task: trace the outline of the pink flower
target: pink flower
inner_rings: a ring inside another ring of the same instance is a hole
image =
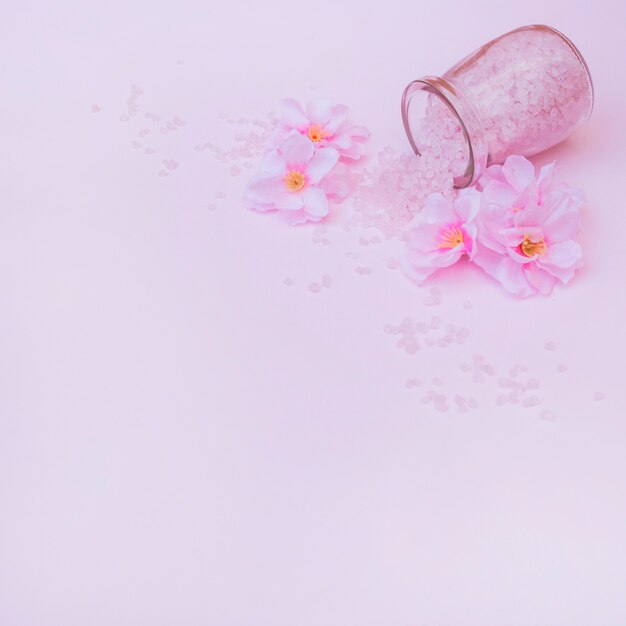
[[[580,231],[580,208],[584,202],[584,195],[578,190],[562,186],[554,190],[544,190],[540,204],[532,199],[523,208],[516,211],[512,208],[487,206],[479,221],[478,249],[473,262],[499,281],[508,292],[520,297],[526,297],[535,293],[550,294],[556,282],[567,284],[582,265],[582,248],[575,239]]]
[[[363,127],[350,124],[347,120],[349,108],[342,104],[333,105],[329,100],[317,100],[310,102],[304,110],[298,101],[291,99],[283,99],[279,105],[278,114],[279,126],[270,137],[269,142],[270,147],[280,149],[283,143],[292,133],[296,132],[306,137],[317,146],[335,148],[339,153],[342,159],[358,160],[364,153],[365,149],[364,145],[369,136],[369,131]]]
[[[322,181],[338,162],[339,154],[334,148],[321,148],[316,150],[313,143],[298,133],[286,139],[282,152],[275,150],[265,156],[259,173],[251,179],[246,192],[245,200],[248,208],[261,211],[278,210],[290,224],[296,224],[308,221],[321,221],[329,212],[327,194],[321,186]]]
[[[474,222],[481,205],[481,194],[475,189],[461,190],[454,201],[447,200],[441,193],[433,193],[427,197],[423,210],[414,217],[407,229],[405,236],[407,252],[404,262],[404,269],[409,276],[420,283],[439,268],[451,266],[463,256],[473,259],[476,249],[477,228]]]
[[[494,249],[499,249],[498,241],[490,241],[492,230],[491,226],[495,223],[513,225],[514,214],[530,205],[540,204],[551,183],[555,162],[541,168],[538,178],[535,178],[535,169],[533,164],[522,156],[514,155],[507,158],[503,165],[493,165],[488,168],[478,182],[478,186],[482,191],[484,202],[477,222],[481,235],[481,243]]]

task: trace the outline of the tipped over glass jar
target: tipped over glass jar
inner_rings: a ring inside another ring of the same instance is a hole
[[[455,167],[454,182],[456,187],[465,187],[475,182],[491,163],[501,163],[511,154],[530,156],[557,144],[588,120],[592,110],[594,96],[592,80],[586,62],[574,44],[556,29],[542,25],[532,25],[516,29],[489,42],[459,62],[440,77],[428,76],[412,81],[404,91],[402,99],[402,118],[409,141],[416,154],[427,155],[434,147],[439,155],[442,149],[450,155]],[[429,126],[440,121],[451,127],[449,138],[457,146],[450,148],[433,145]]]

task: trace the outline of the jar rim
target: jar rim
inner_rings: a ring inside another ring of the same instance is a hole
[[[415,80],[408,84],[403,93],[401,103],[401,109],[403,124],[409,142],[416,155],[422,156],[415,140],[409,113],[411,100],[417,92],[424,92],[436,96],[447,108],[451,112],[462,131],[467,149],[467,166],[464,174],[454,177],[454,188],[465,188],[481,176],[486,164],[486,153],[481,141],[476,141],[477,136],[482,138],[482,130],[477,117],[473,111],[468,112],[467,108],[471,106],[463,97],[455,86],[445,79],[437,76],[427,76]],[[475,127],[470,130],[467,125],[470,120]],[[459,110],[463,109],[463,115]]]

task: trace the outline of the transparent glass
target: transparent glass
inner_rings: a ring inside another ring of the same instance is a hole
[[[489,42],[456,64],[441,77],[428,76],[412,81],[405,89],[402,99],[402,118],[409,141],[416,154],[421,155],[420,136],[424,111],[434,99],[444,104],[454,117],[464,138],[467,152],[463,172],[459,171],[454,179],[456,187],[465,187],[476,181],[489,164],[503,162],[510,154],[533,155],[557,144],[588,120],[592,110],[594,97],[592,79],[586,62],[574,44],[556,29],[543,25],[532,25],[516,29]]]

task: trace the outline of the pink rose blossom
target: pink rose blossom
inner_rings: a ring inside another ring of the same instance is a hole
[[[476,249],[477,228],[474,222],[481,205],[481,194],[475,189],[468,189],[460,192],[453,201],[447,199],[440,193],[433,193],[427,197],[423,210],[415,216],[407,228],[405,236],[407,251],[404,261],[404,267],[407,274],[420,283],[440,268],[451,266],[463,256],[473,259]]]
[[[250,180],[246,193],[245,200],[247,207],[259,211],[278,210],[290,224],[296,224],[308,221],[319,221],[329,214],[328,197],[322,185],[324,179],[338,162],[339,154],[334,148],[320,148],[316,150],[313,142],[299,134],[294,134],[286,140],[281,153],[277,149],[268,153],[264,159],[259,173]]]
[[[556,282],[567,284],[582,265],[582,249],[576,238],[580,229],[580,207],[585,203],[582,191],[561,185],[553,189],[549,184],[554,164],[544,167],[535,180],[533,166],[524,157],[510,157],[502,167],[492,166],[486,172],[486,181],[480,179],[485,203],[478,220],[478,249],[473,260],[480,267],[499,281],[508,292],[520,297],[526,297],[536,293],[550,294]]]
[[[280,149],[284,142],[292,133],[296,132],[306,137],[318,147],[332,147],[338,151],[342,159],[357,160],[365,153],[365,143],[369,136],[369,132],[365,127],[353,125],[347,121],[349,110],[345,105],[338,104],[334,105],[329,100],[314,100],[308,104],[305,111],[299,102],[294,99],[285,99],[280,102],[277,116],[280,125],[269,138],[269,147]]]

